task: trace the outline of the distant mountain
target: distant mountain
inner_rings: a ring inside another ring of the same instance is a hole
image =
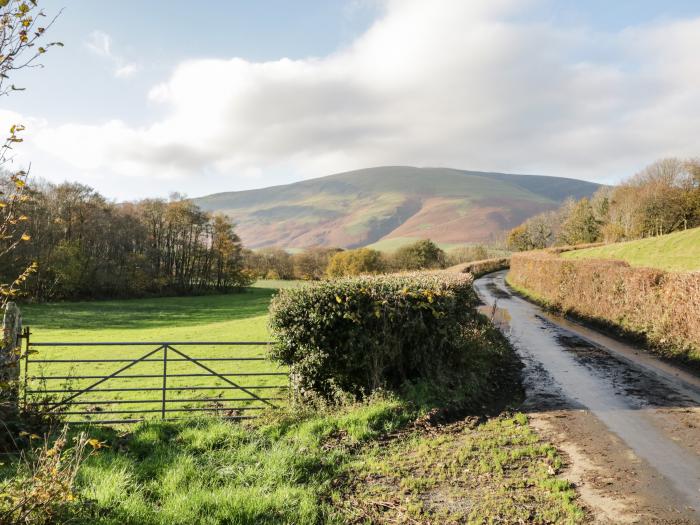
[[[592,195],[600,185],[594,183],[565,178],[466,171],[446,168],[423,168],[392,166],[358,170],[294,183],[255,190],[219,193],[193,200],[205,210],[223,212],[235,220],[244,243],[249,247],[279,246],[289,248],[300,248],[318,245],[326,246],[355,247],[373,244],[393,248],[411,239],[429,238],[446,245],[487,241],[535,214],[558,207],[568,196],[579,198]]]

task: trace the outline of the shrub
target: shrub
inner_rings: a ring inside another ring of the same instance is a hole
[[[363,274],[370,274],[381,273],[387,268],[381,252],[371,249],[363,248],[345,251],[336,253],[330,260],[326,272],[329,277],[334,277],[355,276]]]
[[[472,278],[469,274],[434,272],[347,278],[323,282],[302,288],[281,290],[271,304],[271,328],[278,342],[272,352],[272,358],[290,367],[290,376],[294,392],[301,400],[317,396],[330,402],[341,392],[358,398],[380,388],[396,390],[406,383],[427,379],[432,384],[454,387],[463,379],[477,346],[488,341],[475,333],[479,331],[482,319],[476,312],[477,299],[472,288]]]
[[[455,248],[446,253],[446,258],[448,266],[452,266],[473,261],[488,259],[489,257],[489,249],[482,245],[476,245],[472,246],[463,246]]]
[[[402,247],[395,252],[392,257],[392,264],[398,270],[414,270],[444,268],[445,264],[445,252],[429,239],[424,239]]]
[[[0,482],[0,523],[10,525],[65,523],[78,505],[74,491],[75,480],[79,469],[84,460],[96,449],[101,447],[102,443],[95,439],[89,439],[83,432],[73,439],[74,443],[70,447],[66,427],[63,431],[51,444],[46,438],[41,447],[21,454],[20,461],[16,462],[17,472],[13,477]],[[39,439],[39,436],[31,435],[30,438]]]

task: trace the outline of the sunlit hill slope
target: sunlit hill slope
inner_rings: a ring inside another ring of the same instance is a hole
[[[443,168],[423,168],[392,166],[363,169],[285,185],[247,191],[219,193],[195,199],[196,203],[207,210],[224,212],[235,220],[244,243],[249,247],[280,246],[288,248],[299,248],[317,245],[347,247],[365,246],[380,241],[391,246],[419,238],[430,238],[444,244],[459,244],[489,241],[534,214],[555,208],[567,197],[579,198],[590,195],[598,188],[597,184],[573,179],[466,171]]]

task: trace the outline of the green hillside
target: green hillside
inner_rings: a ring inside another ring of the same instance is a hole
[[[394,166],[358,170],[290,184],[255,190],[221,193],[194,199],[204,210],[224,212],[235,220],[244,243],[250,247],[279,246],[287,248],[299,248],[317,245],[347,247],[364,246],[397,238],[430,238],[446,245],[459,245],[490,240],[536,213],[555,208],[568,196],[579,198],[590,195],[598,188],[597,184],[571,179],[466,171],[443,168],[421,168]]]
[[[657,268],[672,271],[679,271],[700,270],[700,227],[688,230],[656,237],[592,248],[564,253],[563,257],[571,259],[614,259],[627,261],[632,266]]]

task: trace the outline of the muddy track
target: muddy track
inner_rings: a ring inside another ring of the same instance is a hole
[[[536,428],[562,450],[568,458],[568,468],[562,475],[576,484],[593,523],[691,524],[700,523],[700,380],[631,346],[546,312],[512,292],[504,282],[505,272],[497,272],[476,280],[475,287],[485,305],[484,310],[493,314],[495,320],[513,343],[525,365],[523,379],[526,392],[524,407]]]

